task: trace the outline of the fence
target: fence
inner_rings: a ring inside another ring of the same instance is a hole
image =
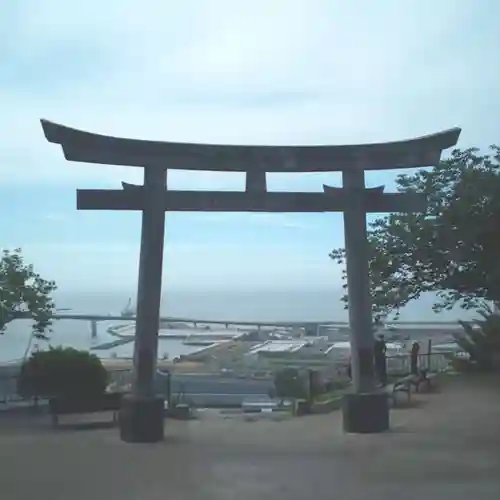
[[[246,381],[261,382],[261,386],[264,393],[273,386],[273,372],[286,365],[276,366],[262,378],[262,372],[250,370],[229,376],[224,376],[220,374],[207,374],[207,378],[211,379],[211,390],[197,390],[193,395],[192,390],[184,391],[183,384],[175,383],[175,388],[172,388],[172,394],[176,396],[183,395],[201,405],[209,399],[232,402],[251,395],[252,391],[247,389]],[[446,371],[450,364],[450,353],[441,352],[418,355],[418,365],[420,369],[425,368],[432,372],[439,372]],[[0,375],[0,404],[16,403],[23,400],[17,393],[17,375],[12,373]],[[346,377],[347,359],[316,364],[309,368],[320,372],[324,381],[331,381]],[[115,369],[109,371],[110,379],[109,389],[115,391],[130,391],[132,380],[132,369]],[[397,354],[387,357],[387,368],[390,375],[404,375],[409,373],[411,361],[409,354]],[[169,390],[168,374],[157,372],[155,390],[166,397]],[[236,383],[239,389],[234,389],[234,393],[223,393],[228,382],[232,381],[233,387]],[[308,364],[301,363],[297,368],[306,369]],[[204,380],[204,376],[200,374],[194,378]],[[295,367],[288,363],[287,367]],[[188,383],[187,389],[191,389]]]
[[[11,373],[0,373],[0,405],[7,405],[11,403],[28,402],[32,399],[27,400],[18,394],[17,385],[17,374],[9,372]],[[132,371],[128,369],[109,370],[110,380],[109,388],[113,390],[124,390],[131,383],[132,377]]]
[[[17,376],[9,374],[10,375],[0,376],[0,404],[7,404],[11,402],[15,402],[24,400],[17,394]]]
[[[325,379],[333,379],[338,376],[344,376],[349,362],[347,356],[336,358],[335,359],[327,358],[308,359],[270,358],[265,360],[260,363],[249,366],[245,369],[240,368],[237,373],[241,378],[255,378],[262,373],[266,373],[272,376],[273,372],[287,368],[294,368],[300,370],[309,370],[319,371]],[[425,369],[435,372],[440,372],[448,369],[449,365],[449,355],[452,353],[441,351],[432,353],[419,355],[417,364],[420,369]],[[389,374],[409,373],[411,365],[411,357],[409,353],[400,353],[387,356],[387,369]]]
[[[420,370],[425,369],[431,372],[440,372],[448,370],[450,365],[450,353],[444,352],[435,353],[421,354],[418,356],[417,365]],[[387,370],[389,374],[408,374],[411,370],[411,356],[405,353],[403,354],[398,354],[392,355],[387,358]]]

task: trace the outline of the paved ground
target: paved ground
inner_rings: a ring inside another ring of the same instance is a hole
[[[383,500],[402,499],[459,499],[489,500],[500,497],[500,385],[455,377],[437,394],[419,396],[413,408],[393,410],[391,432],[380,435],[345,435],[341,432],[339,413],[274,422],[270,419],[248,422],[240,417],[221,417],[207,411],[198,422],[168,422],[166,442],[156,445],[128,445],[119,441],[116,430],[50,430],[39,422],[37,426],[19,419],[15,423],[5,419],[0,420],[0,497],[11,500],[115,500],[194,500],[301,499],[330,500],[334,498]]]

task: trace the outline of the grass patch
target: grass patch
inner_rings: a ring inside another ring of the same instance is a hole
[[[333,399],[336,399],[342,396],[350,390],[350,386],[346,384],[346,386],[334,389],[335,390],[330,391],[317,395],[314,399],[314,403],[321,403],[326,402]]]
[[[334,390],[336,391],[332,391],[318,395],[314,398],[314,402],[316,403],[320,403],[328,401],[337,397],[341,396],[341,394],[340,390]]]

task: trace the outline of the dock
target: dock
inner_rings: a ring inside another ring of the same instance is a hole
[[[133,341],[133,337],[131,338],[123,338],[112,341],[101,343],[90,348],[92,350],[107,350],[112,349],[119,346],[124,345]]]

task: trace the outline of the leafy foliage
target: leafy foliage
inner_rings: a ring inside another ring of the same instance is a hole
[[[463,329],[463,334],[454,334],[454,338],[456,342],[469,356],[469,361],[477,366],[480,370],[490,370],[496,367],[497,362],[500,361],[500,308],[485,305],[478,312],[482,318],[471,321],[461,321],[460,323]]]
[[[368,235],[370,256],[371,294],[375,321],[379,321],[391,314],[398,314],[400,308],[427,292],[437,292],[437,300],[434,305],[435,312],[452,308],[458,303],[465,309],[475,309],[485,301],[500,301],[500,268],[497,263],[500,252],[500,239],[497,234],[500,223],[500,147],[491,146],[491,154],[482,156],[477,149],[454,150],[449,158],[432,169],[422,169],[412,175],[399,175],[396,181],[397,191],[403,193],[415,192],[425,194],[428,200],[427,212],[409,214],[395,213],[377,219],[369,225]],[[335,249],[329,256],[341,265],[345,259],[345,249]],[[347,307],[347,295],[343,299]]]
[[[275,393],[276,397],[283,399],[288,398],[301,398],[308,399],[309,394],[308,387],[308,381],[303,378],[297,369],[291,368],[286,368],[276,372],[274,378]]]
[[[18,393],[23,396],[56,397],[62,398],[76,396],[81,398],[99,396],[105,392],[108,382],[108,374],[98,357],[86,351],[82,351],[71,348],[58,347],[34,353],[23,363],[18,380]]]
[[[318,371],[309,369],[308,372],[309,390],[311,399],[319,395],[326,391],[326,385],[323,381],[321,374],[322,373]]]
[[[46,280],[36,273],[33,266],[25,263],[19,248],[12,251],[4,250],[0,259],[0,334],[4,333],[7,325],[10,321],[21,317],[33,319],[33,332],[37,338],[46,338],[45,333],[50,327],[54,304],[50,294],[56,289],[55,282]]]

